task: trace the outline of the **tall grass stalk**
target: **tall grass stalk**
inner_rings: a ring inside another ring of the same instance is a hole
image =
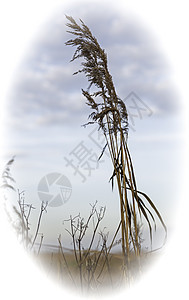
[[[140,238],[138,232],[138,218],[145,219],[148,225],[151,243],[152,241],[152,222],[156,230],[156,223],[155,214],[167,233],[166,226],[158,210],[153,202],[145,193],[138,191],[133,165],[128,146],[128,115],[126,107],[124,103],[118,96],[111,76],[108,67],[107,56],[104,49],[102,49],[97,40],[92,34],[90,30],[81,19],[79,25],[71,16],[66,16],[69,22],[65,25],[69,28],[68,32],[76,37],[67,41],[66,45],[71,46],[75,46],[76,48],[71,61],[82,58],[84,59],[81,63],[82,68],[73,74],[84,73],[89,81],[89,86],[87,90],[82,89],[82,93],[86,99],[86,104],[92,109],[92,113],[88,116],[90,120],[86,125],[98,123],[99,129],[103,131],[106,140],[106,144],[100,156],[101,159],[106,147],[108,147],[113,167],[113,172],[110,180],[112,184],[112,190],[114,187],[114,182],[116,178],[118,188],[120,207],[120,224],[122,241],[122,251],[125,261],[126,268],[129,267],[130,257],[130,248],[131,244],[136,257],[140,257]],[[89,92],[93,86],[93,92]],[[117,229],[116,236],[118,231]]]
[[[46,209],[48,205],[48,201],[47,203],[42,202],[41,205],[41,207],[39,217],[38,219],[36,231],[32,242],[31,249],[32,249],[35,244],[37,238],[39,233],[39,230],[41,223],[42,216],[45,210],[46,213]]]

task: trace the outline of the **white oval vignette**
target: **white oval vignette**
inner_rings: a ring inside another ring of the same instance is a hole
[[[116,6],[120,6],[120,10],[126,9],[143,20],[145,25],[150,29],[162,44],[163,51],[173,67],[173,77],[176,85],[178,85],[179,92],[185,107],[184,115],[185,119],[185,128],[188,128],[188,104],[189,94],[187,85],[188,55],[189,52],[187,40],[187,29],[189,25],[187,19],[187,1],[158,1],[157,3],[147,0],[142,1],[138,0],[129,1],[125,2],[118,0]],[[64,6],[69,7],[68,2],[72,5],[72,1],[46,1],[41,0],[29,2],[18,0],[16,2],[9,0],[5,3],[0,5],[1,35],[2,39],[1,44],[0,70],[1,78],[1,96],[3,101],[1,101],[1,126],[6,115],[2,113],[4,108],[4,101],[6,101],[6,96],[11,85],[11,80],[16,76],[15,69],[32,42],[39,29],[51,15],[55,11],[61,8],[64,14]],[[127,296],[133,299],[141,298],[147,299],[173,298],[178,297],[183,298],[187,291],[187,279],[185,276],[185,271],[188,267],[188,259],[186,251],[188,242],[185,237],[187,225],[187,207],[188,203],[186,195],[186,189],[188,176],[186,168],[183,172],[183,178],[178,178],[182,183],[182,193],[178,202],[178,217],[176,221],[176,228],[174,236],[167,244],[164,253],[158,263],[153,266],[137,284],[126,291],[121,291],[119,296]],[[25,299],[26,295],[28,299],[41,298],[50,299],[53,297],[66,297],[69,299],[75,299],[76,295],[64,290],[59,287],[43,274],[33,263],[21,247],[17,244],[16,237],[7,223],[1,202],[1,214],[0,223],[2,244],[1,249],[1,260],[3,265],[1,268],[1,288],[2,298],[5,294],[7,299],[11,299],[18,294],[20,299]],[[187,168],[188,164],[187,156],[188,143],[183,156],[183,163]],[[185,131],[185,139],[187,139],[189,132]],[[1,144],[3,139],[7,136],[1,136]],[[109,1],[103,1],[109,5]],[[98,5],[98,1],[93,1]],[[112,5],[116,4],[110,1]]]

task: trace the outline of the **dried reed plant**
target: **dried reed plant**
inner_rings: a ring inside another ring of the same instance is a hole
[[[34,237],[29,234],[31,227],[30,221],[31,213],[35,208],[32,204],[27,203],[25,199],[25,191],[17,189],[17,198],[16,202],[12,205],[14,217],[12,217],[4,202],[4,207],[8,217],[13,227],[16,231],[18,238],[27,250],[32,250],[36,242],[36,240],[39,235],[39,231],[43,214],[47,207],[48,203],[41,202],[40,211],[35,232]],[[15,187],[13,185],[15,181],[11,174],[10,169],[13,164],[15,160],[14,155],[6,164],[1,176],[2,182],[0,185],[0,188],[5,189],[16,191]],[[42,233],[38,251],[38,255],[41,249],[43,239],[43,235]],[[4,194],[4,199],[7,200],[6,196]]]
[[[70,230],[66,229],[66,230],[72,238],[73,250],[76,264],[79,271],[79,279],[82,293],[85,286],[84,283],[87,284],[88,290],[93,285],[97,286],[97,277],[99,277],[103,270],[105,265],[108,266],[107,247],[107,238],[105,234],[101,231],[98,233],[100,223],[104,217],[105,213],[105,207],[101,207],[98,211],[96,207],[97,203],[96,201],[91,207],[91,210],[88,217],[86,221],[80,215],[80,214],[74,217],[70,216],[69,220],[63,220],[70,223]],[[93,223],[93,228],[91,236],[87,248],[84,244],[84,240],[87,235],[87,233],[90,229],[90,224]],[[99,240],[95,249],[93,248],[95,244],[95,240],[98,234],[99,234]],[[95,275],[99,270],[100,267],[100,274]],[[66,261],[65,256],[63,256],[65,263]],[[68,269],[68,265],[66,262],[66,266]],[[60,246],[60,239],[59,244]]]
[[[15,189],[13,185],[15,182],[15,181],[11,174],[10,169],[13,163],[14,163],[15,157],[13,156],[6,164],[1,175],[2,182],[0,186],[0,188],[6,189],[10,189],[15,191]]]
[[[110,179],[113,190],[114,184],[116,178],[118,188],[120,205],[120,220],[113,241],[121,228],[121,240],[123,257],[125,258],[125,266],[128,270],[130,259],[130,248],[132,247],[136,257],[140,257],[140,238],[138,230],[138,218],[145,219],[148,225],[151,244],[152,242],[152,233],[153,223],[156,230],[156,217],[160,221],[167,235],[166,226],[157,208],[148,195],[138,190],[132,161],[128,146],[128,115],[126,107],[124,103],[117,95],[113,81],[108,68],[107,55],[89,29],[82,20],[78,23],[70,16],[66,16],[69,22],[66,24],[69,29],[67,32],[75,36],[75,38],[68,40],[65,44],[69,46],[75,46],[76,49],[71,60],[71,62],[81,58],[85,59],[81,63],[82,68],[73,74],[84,73],[89,82],[89,86],[87,90],[82,89],[82,93],[86,100],[86,104],[93,110],[89,116],[90,121],[85,125],[98,123],[99,129],[103,131],[106,140],[106,144],[99,158],[100,159],[104,152],[106,147],[108,147],[113,167],[113,172]],[[93,87],[94,92],[90,92],[91,87]]]

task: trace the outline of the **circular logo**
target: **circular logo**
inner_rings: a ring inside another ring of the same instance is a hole
[[[40,181],[38,185],[38,195],[41,201],[49,203],[48,204],[48,206],[52,207],[56,207],[60,206],[64,204],[70,199],[72,191],[72,186],[69,180],[66,176],[59,173],[50,173],[43,177]]]

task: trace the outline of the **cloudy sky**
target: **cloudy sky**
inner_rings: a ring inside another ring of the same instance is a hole
[[[9,96],[7,107],[8,114],[5,125],[7,138],[4,144],[4,151],[3,156],[5,163],[12,155],[16,155],[15,164],[12,171],[19,189],[25,190],[26,200],[39,208],[38,184],[43,177],[51,173],[59,173],[65,175],[72,184],[72,193],[68,202],[58,207],[49,207],[41,229],[44,233],[46,242],[56,243],[57,236],[64,231],[63,220],[78,214],[87,216],[90,209],[90,204],[97,200],[99,206],[107,206],[105,223],[111,219],[109,230],[114,230],[118,223],[119,215],[119,203],[116,190],[112,193],[110,185],[108,181],[111,175],[112,169],[106,154],[100,163],[96,163],[94,158],[99,156],[104,145],[103,136],[99,135],[95,127],[83,128],[81,125],[87,122],[87,118],[90,113],[81,94],[81,88],[86,89],[89,84],[82,74],[75,76],[71,75],[79,69],[79,62],[70,63],[74,49],[64,45],[70,37],[67,32],[65,14],[71,15],[77,20],[82,19],[89,27],[107,53],[109,69],[116,87],[117,94],[125,101],[130,117],[129,145],[135,168],[139,190],[146,192],[156,204],[169,227],[172,228],[172,216],[179,192],[179,167],[182,145],[181,122],[181,113],[182,109],[178,94],[174,84],[171,79],[171,68],[168,64],[152,32],[132,16],[132,17],[111,7],[97,6],[92,2],[88,5],[80,4],[52,16],[40,30],[35,40],[31,44],[17,71]],[[88,152],[88,165],[84,160],[80,163],[74,159],[73,151],[82,145]],[[77,173],[73,166],[67,163],[71,160],[75,168],[80,164]]]

